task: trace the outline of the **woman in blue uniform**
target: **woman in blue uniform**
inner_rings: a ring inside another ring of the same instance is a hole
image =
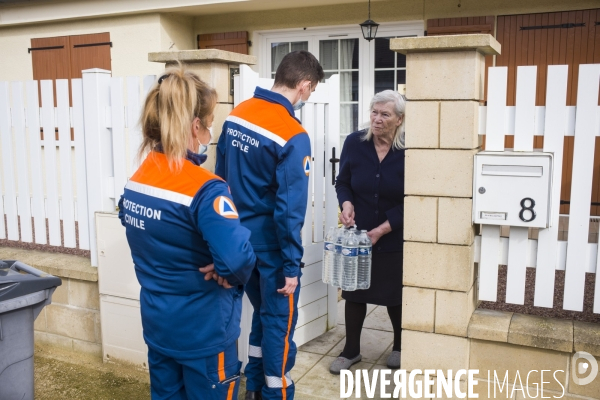
[[[345,226],[357,225],[357,229],[366,230],[373,244],[371,285],[368,290],[343,291],[342,296],[345,300],[346,343],[343,351],[330,367],[330,372],[336,374],[361,360],[360,349],[360,337],[368,303],[386,307],[393,326],[394,336],[392,352],[387,357],[388,368],[400,368],[400,358],[402,291],[404,170],[404,122],[405,100],[398,92],[387,90],[376,94],[370,104],[370,127],[366,130],[352,133],[346,138],[340,160],[340,171],[336,184],[337,197],[342,211],[340,219]]]
[[[220,178],[200,166],[206,159],[205,150],[211,138],[210,128],[217,99],[216,92],[194,74],[181,68],[168,69],[150,91],[145,102],[141,118],[143,137],[140,154],[146,158],[127,184],[119,205],[119,216],[126,230],[138,280],[141,286],[140,301],[144,338],[147,345],[152,399],[237,399],[240,368],[236,344],[240,331],[241,304],[243,289],[257,261],[249,242],[250,232],[240,225],[237,212],[226,183]]]

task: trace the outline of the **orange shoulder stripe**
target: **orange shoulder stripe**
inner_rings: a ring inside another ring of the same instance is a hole
[[[186,160],[183,165],[181,170],[175,172],[171,171],[167,158],[163,153],[152,151],[148,155],[142,164],[136,172],[131,178],[132,181],[189,196],[194,197],[202,186],[211,180],[217,179],[223,180],[206,169],[197,166]]]
[[[269,131],[287,141],[298,134],[306,132],[300,123],[295,120],[282,105],[271,103],[265,100],[253,98],[242,103],[235,108],[230,115],[238,117]]]

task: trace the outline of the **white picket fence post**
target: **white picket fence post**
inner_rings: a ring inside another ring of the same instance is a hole
[[[504,151],[506,101],[507,67],[498,67],[489,69],[488,78],[488,100],[486,124],[486,149],[492,151]],[[479,273],[480,281],[479,292],[480,300],[496,301],[497,291],[498,261],[497,263],[498,246],[500,235],[500,226],[484,225],[482,230],[481,249],[481,260],[479,263]]]
[[[40,126],[41,128],[38,86],[38,81],[28,81],[26,84],[26,94],[27,100],[26,115],[28,130],[28,139],[30,147],[30,165],[32,188],[32,196],[31,203],[34,222],[35,244],[47,244],[45,201],[43,181],[42,162],[42,150],[40,134]]]
[[[11,108],[11,118],[15,132],[15,150],[17,155],[16,160],[19,193],[18,202],[18,207],[20,219],[20,225],[21,241],[29,243],[33,242],[33,234],[31,222],[31,213],[28,175],[27,143],[26,139],[25,108],[20,106]],[[12,82],[12,94],[14,104],[23,104],[23,86],[21,82]]]
[[[557,266],[557,255],[559,223],[560,198],[562,179],[562,168],[553,168],[552,204],[551,227],[540,231],[538,238],[538,246],[534,304],[536,306],[549,308],[553,306],[555,275],[555,270]],[[548,66],[544,141],[543,150],[554,154],[554,160],[555,166],[563,166],[563,159],[564,137],[566,129],[567,110],[566,105],[566,96],[568,73],[568,66],[564,65]]]
[[[1,167],[3,171],[4,185],[4,211],[6,214],[6,226],[8,233],[7,238],[10,240],[19,240],[16,193],[16,187],[14,179],[13,144],[11,131],[11,125],[9,87],[8,82],[0,82],[0,138],[2,145],[2,160]],[[0,238],[5,238],[4,217],[0,223]]]
[[[94,214],[98,211],[115,211],[113,178],[112,147],[111,133],[107,126],[106,115],[107,109],[110,105],[110,71],[99,69],[82,70],[83,96],[84,126],[85,137],[84,141],[85,149],[87,185],[88,211],[88,224],[91,238],[90,242],[91,262],[92,266],[98,266],[97,253],[97,245],[95,237],[96,228]]]
[[[76,174],[77,200],[78,230],[79,248],[85,250],[90,250],[90,243],[93,238],[90,234],[89,226],[90,222],[88,215],[88,190],[84,124],[83,101],[83,86],[82,79],[74,79],[71,81],[73,106],[72,111],[72,122],[74,134],[75,152],[75,158],[77,167]]]
[[[600,64],[580,66],[579,74],[577,107],[566,106],[568,65],[548,66],[546,107],[535,107],[537,67],[523,66],[517,68],[516,107],[506,107],[507,67],[490,68],[488,76],[488,104],[480,110],[480,134],[486,134],[486,150],[505,152],[508,156],[512,152],[532,152],[534,135],[544,136],[544,152],[553,153],[554,164],[552,176],[550,227],[539,231],[538,240],[528,239],[528,228],[511,226],[509,239],[500,237],[500,227],[496,225],[483,225],[481,236],[476,239],[475,261],[479,263],[479,300],[497,302],[498,264],[507,264],[506,303],[524,304],[526,267],[537,267],[534,305],[540,307],[553,307],[555,270],[566,270],[563,309],[583,312],[585,273],[596,273],[596,284],[593,313],[600,313],[600,252],[598,243],[588,243],[590,220],[590,208],[596,136],[600,136],[600,108],[597,103],[600,79]],[[568,242],[558,240],[560,199],[562,174],[564,136],[575,136],[568,237]],[[514,134],[514,149],[504,149],[504,137]]]

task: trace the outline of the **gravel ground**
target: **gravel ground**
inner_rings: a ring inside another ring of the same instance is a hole
[[[505,302],[506,296],[506,288],[507,266],[500,266],[499,270],[498,289],[498,302],[494,303],[490,302],[481,302],[479,308],[513,312],[517,313],[572,320],[600,323],[600,314],[594,314],[593,310],[595,275],[587,273],[586,277],[584,295],[584,308],[583,312],[566,311],[562,309],[565,277],[565,271],[556,271],[555,279],[554,302],[554,306],[552,309],[548,308],[536,307],[533,305],[535,286],[535,268],[527,268],[526,277],[525,304],[521,305],[508,304]]]
[[[130,364],[104,363],[100,358],[77,353],[59,348],[43,346],[36,346],[34,359],[35,379],[35,400],[150,400],[150,389],[148,372]],[[242,377],[237,399],[242,400],[245,395],[245,377]]]
[[[36,346],[34,362],[35,374],[35,400],[79,400],[83,399],[112,400],[145,400],[150,399],[150,393],[149,378],[147,372],[130,365],[122,365],[111,363],[103,363],[99,357],[93,357],[46,346]]]

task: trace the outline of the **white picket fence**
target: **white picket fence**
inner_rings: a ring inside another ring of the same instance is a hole
[[[79,249],[91,251],[91,265],[97,266],[94,212],[114,210],[127,180],[136,168],[136,153],[142,136],[137,123],[142,100],[157,77],[153,76],[137,77],[111,78],[110,71],[92,69],[83,71],[83,78],[71,80],[71,107],[69,103],[69,80],[56,80],[55,99],[52,80],[46,80],[38,81],[16,82],[0,82],[0,144],[2,151],[0,185],[3,189],[0,204],[0,239],[74,248],[78,239]],[[45,132],[41,141],[40,128]],[[74,236],[78,222],[78,237]],[[55,141],[55,128],[59,130]],[[71,129],[75,139],[71,141]],[[38,96],[41,92],[41,106]]]
[[[533,150],[534,136],[544,136],[543,152],[554,153],[554,164],[551,200],[552,206],[549,229],[540,229],[538,240],[528,239],[528,227],[510,227],[510,238],[500,238],[500,226],[483,225],[481,235],[476,240],[475,261],[479,263],[479,300],[497,302],[498,265],[507,265],[506,303],[524,304],[526,273],[526,267],[536,268],[534,306],[553,308],[555,276],[555,270],[565,270],[564,310],[583,311],[585,273],[596,273],[593,313],[600,313],[600,284],[598,243],[588,243],[588,234],[590,223],[590,206],[596,136],[600,136],[600,108],[598,102],[600,75],[600,64],[580,65],[576,107],[566,106],[568,65],[556,65],[548,67],[546,107],[535,106],[537,66],[518,66],[517,74],[516,107],[506,107],[507,79],[507,67],[489,68],[487,107],[480,107],[480,135],[486,135],[486,150],[524,152]],[[564,136],[575,136],[568,235],[568,241],[558,241],[559,211],[563,157]],[[505,135],[515,135],[514,149],[504,149]]]

